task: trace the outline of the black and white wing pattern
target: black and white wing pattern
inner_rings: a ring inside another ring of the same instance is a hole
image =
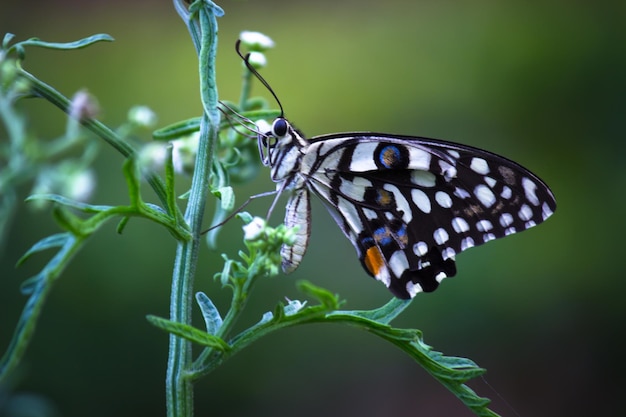
[[[287,208],[285,222],[288,226],[301,225],[295,246],[282,248],[283,270],[289,272],[297,268],[306,248],[310,231],[310,192],[321,198],[348,239],[353,243],[364,269],[372,276],[385,284],[394,295],[400,298],[411,298],[421,291],[435,291],[442,279],[456,275],[455,256],[466,249],[533,227],[548,218],[556,209],[555,199],[547,185],[531,172],[509,159],[477,148],[434,139],[374,133],[350,133],[325,135],[306,140],[283,118],[277,118],[268,133],[258,138],[264,163],[272,168],[272,179],[292,192]]]

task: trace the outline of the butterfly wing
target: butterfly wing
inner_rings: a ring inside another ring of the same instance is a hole
[[[364,269],[387,286],[393,294],[401,298],[411,298],[419,291],[434,291],[441,280],[456,273],[454,258],[457,253],[491,240],[524,230],[543,221],[554,212],[556,205],[553,195],[545,183],[525,168],[503,157],[477,148],[431,139],[370,133],[329,135],[313,138],[302,160],[301,172],[308,187],[326,203],[338,224],[355,247]]]

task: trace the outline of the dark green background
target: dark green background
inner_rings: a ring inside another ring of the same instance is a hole
[[[622,262],[626,181],[624,131],[626,108],[625,2],[524,2],[288,1],[222,1],[226,16],[220,20],[218,79],[221,99],[238,99],[241,65],[232,48],[240,30],[260,30],[275,39],[278,48],[268,53],[269,67],[262,71],[283,102],[288,117],[309,135],[350,130],[372,130],[444,138],[499,152],[532,169],[551,186],[558,200],[557,214],[542,226],[458,256],[458,278],[446,280],[438,292],[420,295],[395,324],[424,330],[426,342],[448,354],[470,357],[489,370],[485,379],[470,384],[479,393],[494,399],[494,409],[505,415],[514,414],[500,396],[523,416],[619,415],[623,390],[624,270]],[[61,416],[118,416],[163,415],[167,336],[144,321],[145,314],[167,316],[174,243],[167,233],[144,221],[133,220],[121,237],[111,225],[95,235],[52,292],[32,344],[17,375],[11,396],[34,393],[46,398]],[[315,326],[286,330],[254,345],[196,386],[197,416],[345,416],[468,416],[472,414],[400,351],[370,335],[342,327]],[[50,41],[70,41],[98,32],[110,33],[117,41],[73,53],[29,49],[25,67],[69,96],[84,86],[99,98],[106,124],[119,125],[132,105],[147,104],[158,113],[160,126],[200,114],[196,58],[185,28],[169,2],[22,2],[11,0],[0,5],[0,32],[14,32],[19,40],[34,36]],[[293,282],[304,278],[337,292],[349,301],[347,308],[374,308],[389,299],[387,291],[363,272],[351,246],[322,207],[316,203],[309,251],[297,273],[261,281],[244,324],[254,323],[282,297],[299,298]],[[25,298],[19,294],[19,283],[39,269],[47,258],[42,254],[17,271],[12,265],[34,241],[57,231],[49,214],[22,208],[12,228],[7,249],[0,259],[0,347],[5,348]],[[98,171],[97,205],[126,202],[120,156],[103,145]],[[210,277],[221,268],[219,254],[203,251],[196,288],[209,293],[223,312],[230,298]],[[62,134],[65,116],[48,104],[29,103],[33,129],[46,139]],[[220,250],[234,257],[241,246],[240,222],[234,219],[221,234]],[[265,169],[256,181],[236,189],[240,203],[249,195],[273,189]],[[265,215],[270,199],[250,206],[254,214]],[[279,224],[283,212],[277,210],[272,220]]]

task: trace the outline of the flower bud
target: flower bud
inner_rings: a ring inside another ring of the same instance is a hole
[[[244,31],[240,33],[239,38],[242,44],[248,48],[248,50],[252,51],[261,52],[270,49],[274,47],[274,41],[270,38],[262,33],[253,31]]]

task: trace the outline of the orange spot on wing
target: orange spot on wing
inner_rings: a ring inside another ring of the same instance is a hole
[[[384,265],[384,261],[382,255],[380,251],[376,246],[371,246],[373,247],[368,248],[365,254],[364,263],[368,270],[372,275],[377,276],[380,271]]]

